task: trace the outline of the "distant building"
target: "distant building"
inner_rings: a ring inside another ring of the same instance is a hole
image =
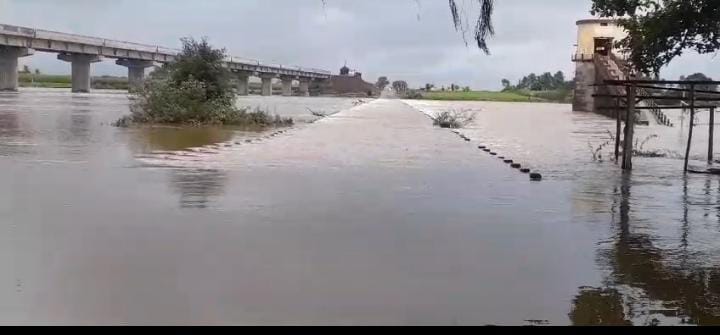
[[[377,96],[380,94],[380,90],[372,83],[365,82],[362,77],[362,73],[357,71],[353,71],[346,65],[339,70],[339,75],[334,75],[325,83],[321,85],[320,89],[324,94],[346,96],[364,97],[373,96]]]
[[[340,75],[344,76],[348,76],[350,72],[350,70],[345,64],[340,70]]]

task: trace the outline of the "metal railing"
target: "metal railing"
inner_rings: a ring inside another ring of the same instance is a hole
[[[645,99],[644,102],[655,119],[657,123],[666,126],[670,127],[674,127],[674,126],[670,119],[660,108],[655,99]],[[627,60],[620,57],[614,53],[610,53],[609,57],[609,61],[613,62],[620,71],[624,73],[627,78],[632,77],[632,73],[630,64]],[[651,92],[644,88],[637,88],[637,93],[642,96],[652,96]]]
[[[595,59],[595,55],[594,54],[590,54],[576,53],[571,56],[571,60],[574,62],[590,62],[594,60]]]

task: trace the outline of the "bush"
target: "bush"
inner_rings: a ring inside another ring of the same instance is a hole
[[[412,91],[408,91],[403,97],[405,99],[422,99],[423,97],[422,93],[416,90],[410,90]]]
[[[433,120],[434,125],[443,128],[457,129],[462,128],[468,125],[474,121],[476,117],[476,114],[465,110],[459,111],[453,110],[455,111],[449,111],[443,112],[434,117]]]
[[[263,126],[292,124],[292,119],[283,119],[277,116],[274,117],[258,108],[251,112],[248,108],[238,109],[235,105],[235,94],[231,83],[229,70],[224,67],[224,50],[213,49],[205,39],[199,42],[192,39],[183,39],[184,49],[174,62],[166,64],[150,76],[141,89],[135,92],[137,96],[131,107],[131,114],[117,121],[116,126],[128,126],[134,124],[173,124],[196,125],[254,125]]]

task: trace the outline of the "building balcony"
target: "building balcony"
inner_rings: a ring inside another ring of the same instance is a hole
[[[575,62],[593,62],[594,60],[595,55],[593,54],[587,54],[580,53],[572,55],[572,61]]]

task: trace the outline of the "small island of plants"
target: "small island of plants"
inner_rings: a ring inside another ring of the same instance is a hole
[[[114,124],[119,127],[127,127],[135,125],[173,125],[196,126],[288,126],[294,124],[292,119],[275,116],[258,108],[237,108],[235,102],[236,96],[231,79],[231,73],[224,65],[225,49],[215,49],[204,39],[197,41],[191,38],[184,38],[182,51],[173,62],[167,63],[151,74],[142,87],[134,91],[135,96],[131,108],[131,114],[120,119]]]

